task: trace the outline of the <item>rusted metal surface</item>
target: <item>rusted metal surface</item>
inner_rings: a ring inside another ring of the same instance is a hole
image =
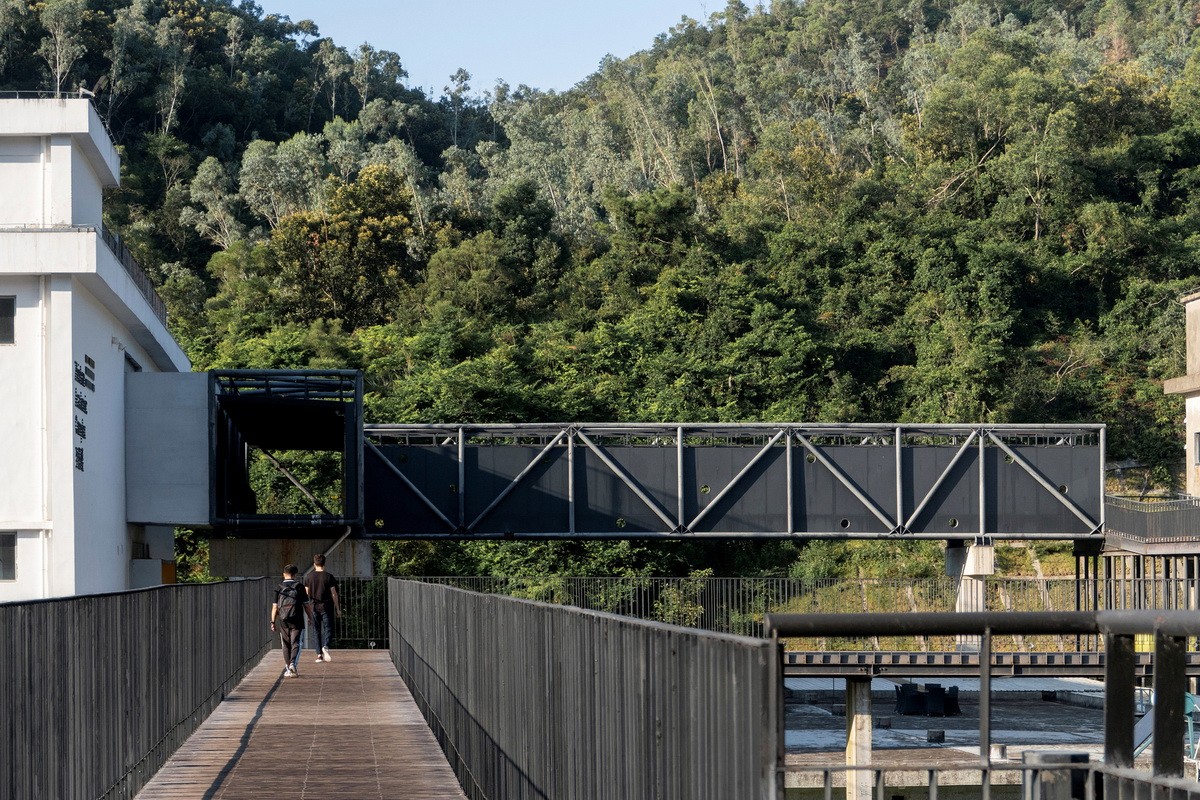
[[[189,798],[223,799],[261,797],[288,800],[306,798],[406,798],[410,800],[458,800],[464,796],[437,743],[384,650],[333,651],[330,663],[314,663],[312,650],[304,650],[297,678],[282,678],[282,660],[278,651],[270,652],[137,796],[138,800]]]

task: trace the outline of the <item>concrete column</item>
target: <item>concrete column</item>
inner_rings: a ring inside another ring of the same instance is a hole
[[[1086,796],[1087,767],[1090,757],[1088,753],[1077,752],[1050,751],[1046,752],[1025,752],[1022,763],[1039,768],[1023,773],[1023,797],[1033,800],[1083,800]]]
[[[50,137],[47,184],[49,188],[46,199],[46,223],[52,225],[73,225],[72,186],[72,140],[70,134],[55,134]]]
[[[946,575],[958,580],[955,611],[960,612],[986,611],[986,577],[995,573],[994,547],[989,539],[977,539],[969,544],[963,540],[952,540],[947,543],[946,558]],[[979,650],[979,637],[974,636],[958,637],[958,650]]]
[[[871,695],[871,680],[867,678],[851,678],[846,680],[845,696],[847,739],[845,755],[846,765],[850,767],[870,765],[873,727]],[[870,772],[851,769],[846,772],[846,800],[871,800],[873,780]]]

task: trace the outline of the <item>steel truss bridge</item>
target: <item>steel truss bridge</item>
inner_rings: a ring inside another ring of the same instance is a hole
[[[501,537],[521,538],[792,537],[849,538],[1103,538],[1103,425],[1041,426],[758,424],[719,425],[617,424],[467,426],[427,425],[365,425],[365,535],[372,538]]]
[[[354,538],[622,538],[743,537],[1002,539],[1103,539],[1105,430],[1103,425],[714,424],[598,423],[479,425],[363,425],[362,374],[348,371],[316,372],[228,371],[209,373],[210,514],[214,530],[237,536],[322,536],[349,528]],[[335,451],[340,470],[337,508],[321,502],[274,454],[299,451]],[[254,495],[250,474],[256,451],[289,479],[312,504],[311,513],[274,513]]]

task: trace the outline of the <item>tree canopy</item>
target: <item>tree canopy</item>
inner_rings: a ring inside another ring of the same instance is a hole
[[[161,287],[176,334],[197,367],[356,367],[365,370],[372,421],[752,421],[1105,422],[1111,458],[1139,460],[1166,475],[1181,456],[1181,402],[1163,395],[1160,381],[1183,372],[1183,314],[1174,299],[1197,284],[1200,243],[1200,63],[1195,6],[1175,0],[1040,2],[779,0],[752,8],[733,0],[706,21],[685,20],[627,59],[612,59],[564,93],[501,84],[479,93],[460,69],[437,98],[406,86],[402,54],[335,44],[309,22],[268,14],[250,0],[0,0],[0,89],[89,90],[124,154],[124,185],[109,198],[106,215]],[[605,547],[547,545],[521,554],[532,566],[619,562]],[[687,557],[647,554],[629,545],[629,568],[679,570]],[[776,569],[787,548],[745,560],[748,569]]]

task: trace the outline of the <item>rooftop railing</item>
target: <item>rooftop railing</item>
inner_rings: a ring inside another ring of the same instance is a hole
[[[34,100],[39,99],[83,99],[88,100],[108,135],[111,141],[116,141],[108,122],[96,106],[94,93],[82,88],[71,91],[33,90],[0,90],[0,99]]]

